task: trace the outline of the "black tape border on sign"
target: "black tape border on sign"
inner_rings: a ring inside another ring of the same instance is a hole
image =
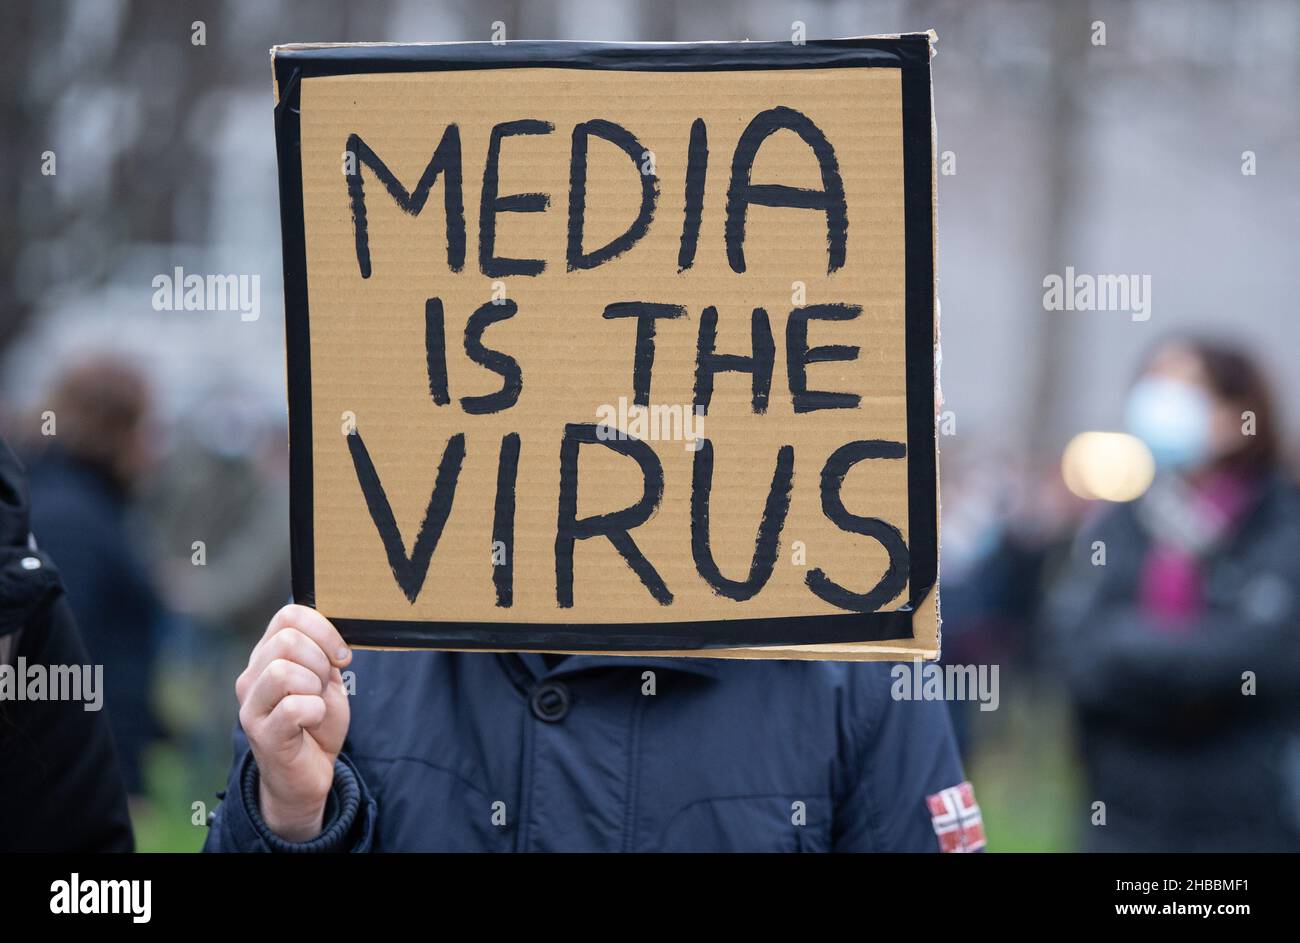
[[[905,316],[910,562],[908,604],[895,611],[706,622],[626,624],[436,622],[339,618],[333,621],[354,646],[532,650],[672,650],[890,641],[913,638],[912,615],[936,583],[938,561],[934,399],[933,196],[929,36],[911,33],[897,38],[812,40],[803,45],[771,42],[630,45],[537,41],[419,45],[350,46],[279,49],[273,59],[280,97],[275,113],[283,250],[290,443],[292,591],[297,603],[315,606],[310,337],[300,143],[300,87],[302,78],[372,73],[547,67],[623,71],[730,71],[843,67],[901,68],[906,258]]]

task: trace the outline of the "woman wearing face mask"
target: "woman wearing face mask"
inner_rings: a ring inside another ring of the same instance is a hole
[[[1247,355],[1228,345],[1188,338],[1165,343],[1151,357],[1126,402],[1126,425],[1151,449],[1158,471],[1151,488],[1136,501],[1111,507],[1083,533],[1053,601],[1053,623],[1063,677],[1076,707],[1087,776],[1087,846],[1100,851],[1241,851],[1300,850],[1300,497],[1281,465],[1272,401],[1259,369]]]

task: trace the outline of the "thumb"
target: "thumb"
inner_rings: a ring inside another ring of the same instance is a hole
[[[342,750],[350,724],[350,707],[348,695],[343,678],[338,668],[333,668],[331,674],[331,678],[322,694],[325,704],[325,715],[319,724],[306,729],[306,733],[315,740],[321,749],[332,756],[336,756]]]

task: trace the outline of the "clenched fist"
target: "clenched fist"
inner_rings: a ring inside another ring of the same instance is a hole
[[[308,841],[322,831],[325,806],[333,780],[334,762],[343,745],[349,725],[350,710],[340,671],[351,659],[351,652],[334,626],[316,610],[298,605],[287,605],[273,617],[236,683],[240,723],[249,742],[260,773],[259,803],[263,819],[271,830],[288,841]]]

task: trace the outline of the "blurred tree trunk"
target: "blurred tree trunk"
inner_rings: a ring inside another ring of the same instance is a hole
[[[50,146],[42,142],[46,136],[48,110],[29,100],[24,92],[32,65],[44,40],[56,38],[61,28],[65,10],[57,3],[15,5],[6,9],[4,30],[0,31],[0,79],[6,92],[0,102],[0,164],[6,171],[0,178],[0,202],[9,216],[6,226],[0,227],[0,351],[6,346],[20,330],[30,314],[30,300],[23,297],[18,278],[21,254],[32,234],[25,212],[37,196],[36,192],[48,179],[41,176],[41,153]],[[48,220],[39,232],[47,236],[55,228]],[[51,198],[54,189],[46,187]]]

